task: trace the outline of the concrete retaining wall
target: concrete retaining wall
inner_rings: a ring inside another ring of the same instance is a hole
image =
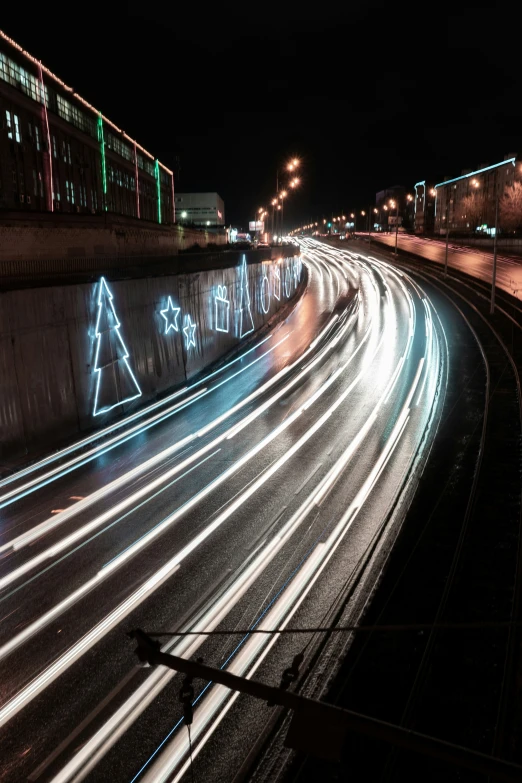
[[[267,250],[267,260],[248,263],[247,254],[240,255],[238,264],[229,268],[137,279],[108,281],[106,289],[101,282],[50,286],[0,292],[0,457],[53,445],[81,431],[103,426],[116,417],[137,407],[187,380],[231,350],[264,324],[296,294],[302,266],[298,257],[272,260]]]
[[[205,248],[209,242],[219,245],[227,244],[224,230],[209,231],[187,228],[181,225],[165,225],[110,215],[82,216],[45,213],[32,215],[13,213],[2,213],[0,223],[0,274],[12,274],[9,264],[60,259],[123,258],[146,256],[169,256],[197,244]]]

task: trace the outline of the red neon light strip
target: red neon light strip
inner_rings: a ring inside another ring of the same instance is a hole
[[[45,125],[46,129],[49,160],[49,176],[47,184],[48,199],[50,206],[50,211],[54,212],[54,198],[53,181],[52,158],[52,152],[47,107],[45,91],[45,87],[43,79],[42,66],[39,62],[39,73],[40,87],[42,95],[43,112]]]
[[[155,160],[154,156],[146,150],[111,121],[79,95],[70,87],[37,60],[0,29],[0,38],[2,38],[15,48],[34,64],[42,71],[43,71],[65,90],[68,92],[77,100],[97,116],[101,115],[104,122],[110,126],[127,140],[133,144],[144,154],[152,160]],[[168,173],[172,175],[173,172],[161,163],[158,164]]]

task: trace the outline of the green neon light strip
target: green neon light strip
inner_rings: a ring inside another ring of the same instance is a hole
[[[155,173],[157,188],[158,213],[158,223],[162,224],[161,223],[161,200],[160,179],[159,162],[156,158],[155,165]]]
[[[105,145],[103,123],[102,115],[99,113],[97,128],[98,140],[100,144],[100,149],[102,173],[102,185],[104,197],[104,209],[107,210],[107,199],[106,201],[107,189],[106,164],[105,151]]]

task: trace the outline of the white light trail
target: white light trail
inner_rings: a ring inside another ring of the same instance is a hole
[[[371,365],[371,361],[364,363],[362,368],[346,389],[318,420],[274,463],[215,519],[153,576],[72,647],[13,697],[0,710],[0,727],[7,722],[107,633],[116,624],[135,608],[169,576],[165,576],[157,583],[157,574],[168,574],[232,515],[316,433],[331,416],[361,379]],[[230,476],[282,432],[288,428],[303,411],[302,406],[217,479],[121,554],[77,591],[10,640],[0,651],[0,659],[9,654],[21,644],[44,627],[52,620],[99,584],[110,573],[148,544],[183,514],[197,503],[220,483]],[[372,353],[376,356],[383,342],[386,330],[385,329]],[[347,361],[345,367],[351,363],[353,356],[362,348],[362,342]],[[330,378],[324,385],[325,389],[332,383]]]

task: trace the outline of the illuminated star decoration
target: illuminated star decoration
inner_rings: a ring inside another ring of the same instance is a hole
[[[196,323],[192,323],[191,318],[188,313],[185,317],[185,326],[183,327],[183,331],[185,335],[186,341],[186,348],[187,350],[192,346],[196,345],[195,337]]]
[[[165,334],[167,334],[171,328],[178,333],[179,331],[178,319],[180,314],[180,308],[174,306],[171,296],[169,296],[167,306],[165,309],[160,311],[162,316],[165,320]]]

